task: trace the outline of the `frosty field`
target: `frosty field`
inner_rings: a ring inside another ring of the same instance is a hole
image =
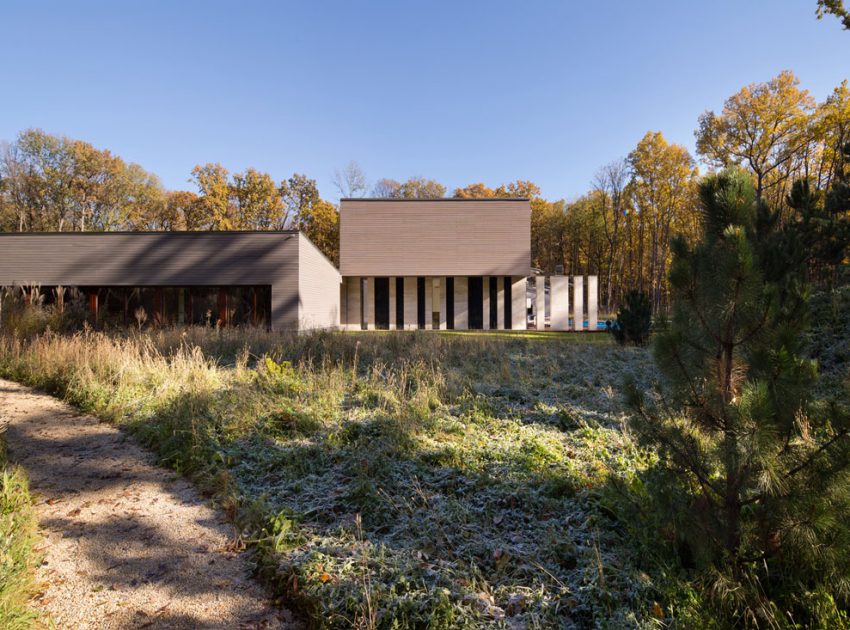
[[[258,573],[273,584],[276,592],[317,627],[617,627],[651,625],[656,594],[650,577],[639,569],[640,554],[614,509],[617,481],[628,483],[647,461],[630,440],[619,390],[626,374],[648,387],[655,376],[649,351],[613,346],[604,338],[430,334],[426,333],[274,335],[248,330],[205,331],[200,329],[118,338],[99,333],[2,340],[0,374],[57,393],[83,409],[120,424],[160,454],[162,463],[192,477],[229,513],[241,532],[239,543],[254,548]]]

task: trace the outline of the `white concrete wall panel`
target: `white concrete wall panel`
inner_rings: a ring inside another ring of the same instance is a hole
[[[366,306],[365,313],[366,326],[368,330],[375,330],[375,296],[374,285],[375,287],[374,277],[370,277],[366,278],[364,293],[364,301]]]
[[[538,275],[534,277],[535,281],[536,292],[535,301],[535,321],[537,330],[545,330],[545,276]]]
[[[418,328],[417,303],[417,277],[407,276],[404,280],[404,329],[409,330],[414,330]]]
[[[573,276],[573,294],[574,298],[573,309],[573,318],[574,316],[573,326],[575,331],[582,331],[584,323],[584,287],[583,276]]]
[[[512,301],[511,308],[512,330],[527,330],[527,276],[515,276],[511,278],[512,285],[511,292]]]
[[[346,313],[345,326],[345,330],[360,330],[361,319],[360,284],[360,277],[346,277],[344,280],[345,302],[345,309]]]
[[[389,329],[392,330],[396,329],[396,277],[389,277]]]
[[[482,281],[483,287],[483,330],[490,330],[490,282],[491,278],[485,276]]]
[[[504,313],[504,282],[502,277],[497,277],[497,329],[502,330],[505,328]]]
[[[550,329],[554,331],[565,331],[569,329],[569,277],[565,276],[550,276]]]
[[[593,331],[597,331],[598,315],[598,277],[594,275],[587,278],[587,294],[588,330]]]
[[[425,277],[425,329],[430,331],[433,327],[433,277]]]
[[[468,312],[468,277],[455,277],[454,284],[454,326],[456,330],[467,330],[469,325]]]
[[[447,330],[447,296],[446,291],[447,281],[446,277],[441,277],[438,279],[439,285],[439,326],[440,330]]]

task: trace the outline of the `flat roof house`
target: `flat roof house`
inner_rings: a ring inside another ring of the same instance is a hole
[[[440,199],[418,200],[379,199],[342,199],[340,206],[340,270],[343,281],[341,297],[341,325],[347,329],[526,329],[526,279],[531,273],[531,211],[528,199]]]
[[[340,271],[299,231],[237,232],[113,232],[0,234],[0,286],[40,286],[50,300],[52,287],[73,287],[85,293],[91,318],[98,323],[213,324],[254,324],[280,330],[319,328],[372,329],[526,329],[527,278],[530,274],[530,202],[526,199],[435,199],[431,200],[343,199],[340,205]]]
[[[263,324],[274,330],[338,327],[340,274],[327,258],[299,231],[265,232],[112,232],[0,234],[0,286],[29,285],[76,287],[86,294],[90,311],[100,319],[111,313],[117,320],[132,323],[139,308],[144,309],[145,317],[162,324],[242,323]]]

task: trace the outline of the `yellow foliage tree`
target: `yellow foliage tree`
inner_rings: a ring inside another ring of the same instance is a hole
[[[768,82],[748,85],[726,100],[722,111],[719,115],[709,110],[701,115],[696,133],[697,152],[712,165],[720,168],[733,164],[743,166],[753,173],[757,197],[761,200],[769,191],[773,203],[780,202],[786,191],[785,183],[800,166],[798,159],[808,141],[808,121],[816,103],[806,90],[799,88],[799,80],[791,71],[784,71]]]

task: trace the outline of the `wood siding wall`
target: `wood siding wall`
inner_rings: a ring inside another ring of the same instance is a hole
[[[340,270],[343,276],[525,276],[530,275],[530,203],[526,200],[375,200],[343,199],[340,206]]]
[[[304,234],[299,234],[299,259],[298,263],[299,289],[298,324],[299,329],[337,329],[341,324],[340,304],[340,293],[341,277],[339,272],[333,265]]]
[[[297,328],[299,319],[299,235],[295,232],[165,232],[149,233],[0,234],[0,285],[28,284],[75,286],[231,286],[270,285],[272,289],[271,326],[276,330]],[[338,297],[338,283],[333,287]]]

